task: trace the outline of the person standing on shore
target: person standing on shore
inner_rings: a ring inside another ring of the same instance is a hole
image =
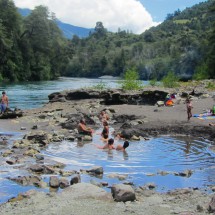
[[[187,116],[188,122],[192,116],[192,109],[193,107],[190,99],[187,99],[186,102],[187,112]]]
[[[2,92],[1,105],[1,114],[3,114],[6,110],[8,106],[9,102],[8,101],[8,97],[6,95],[5,91]]]

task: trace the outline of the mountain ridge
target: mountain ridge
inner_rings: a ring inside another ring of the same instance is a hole
[[[63,33],[64,37],[66,37],[68,39],[72,39],[73,36],[76,35],[81,38],[83,38],[89,36],[90,32],[94,31],[94,29],[90,29],[73,25],[66,23],[63,22],[58,19],[56,19],[56,23],[59,28],[60,28]],[[28,16],[31,12],[31,10],[27,8],[18,8],[18,12],[24,17]]]

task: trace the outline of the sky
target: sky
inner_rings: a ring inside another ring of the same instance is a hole
[[[55,13],[57,18],[63,22],[73,25],[81,27],[90,28],[95,28],[96,22],[101,21],[105,27],[110,31],[117,32],[119,28],[122,30],[127,30],[131,31],[136,34],[139,34],[143,32],[153,26],[155,26],[164,21],[168,13],[172,13],[178,9],[182,10],[186,8],[186,7],[190,7],[198,3],[206,1],[207,0],[14,0],[15,5],[20,8],[25,8],[34,9],[34,7],[39,5],[43,5],[48,7],[50,11]]]

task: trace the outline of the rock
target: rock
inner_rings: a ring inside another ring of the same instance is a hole
[[[91,136],[86,135],[82,137],[82,141],[92,141],[92,136]]]
[[[16,111],[12,111],[10,110],[6,112],[4,112],[1,116],[0,114],[0,119],[14,119],[20,117],[24,116],[23,115],[23,112],[20,110]]]
[[[174,173],[174,175],[179,176],[186,177],[190,177],[192,175],[193,171],[191,170],[186,170],[183,172]]]
[[[55,172],[54,168],[50,167],[51,166],[44,165],[43,168],[44,168],[43,171],[44,174],[51,174],[55,173]]]
[[[62,178],[59,180],[60,188],[63,189],[70,186],[70,184],[68,180],[69,179],[63,178]]]
[[[165,171],[158,171],[157,175],[158,174],[159,174],[163,176],[170,174],[169,173]]]
[[[29,140],[33,142],[34,144],[37,143],[42,145],[42,146],[46,145],[50,142],[51,138],[51,136],[47,133],[43,131],[35,131],[33,132],[34,131],[30,132],[31,133],[25,135],[23,139]]]
[[[88,198],[107,201],[113,200],[113,199],[110,193],[107,192],[101,188],[96,186],[89,183],[77,183],[79,184],[75,184],[67,188],[65,191],[71,193],[76,198],[80,199],[84,199]]]
[[[37,173],[42,173],[44,171],[44,167],[40,165],[36,164],[31,166],[30,165],[30,170]]]
[[[123,180],[127,179],[128,175],[119,174],[115,173],[113,173],[108,175],[107,176],[107,177],[112,178],[118,178],[119,180]]]
[[[53,188],[58,188],[60,186],[60,182],[57,176],[52,176],[50,177],[49,186]]]
[[[131,138],[131,140],[138,141],[140,141],[140,137],[138,137],[135,135],[134,134]]]
[[[38,181],[40,182],[35,182],[34,185],[39,188],[43,188],[43,189],[48,187],[48,184],[47,183],[43,181]]]
[[[164,106],[164,101],[157,101],[157,106],[159,107]]]
[[[70,185],[76,184],[81,182],[81,178],[79,174],[75,175],[75,176],[71,178]]]
[[[152,189],[156,188],[156,185],[153,183],[148,183],[147,185],[146,183],[146,187],[150,188],[148,189]]]
[[[21,127],[20,130],[26,130],[26,127]]]
[[[211,200],[208,206],[208,212],[210,213],[214,213],[215,211],[215,195],[214,195]]]
[[[14,152],[11,150],[8,150],[4,151],[5,152],[1,155],[4,157],[6,157],[12,154]]]
[[[75,139],[75,137],[73,136],[68,136],[66,139],[70,141],[74,141]]]
[[[102,184],[92,179],[90,181],[91,185],[92,184],[99,187],[102,187]]]
[[[66,171],[60,170],[59,172],[63,177],[67,177],[72,175],[77,174],[77,171],[73,170],[74,171]]]
[[[35,158],[38,160],[44,160],[44,155],[40,154],[35,154]]]
[[[119,202],[134,201],[136,198],[135,193],[132,187],[128,185],[120,184],[116,184],[118,185],[113,185],[111,189],[111,192],[113,197],[115,201]]]
[[[98,175],[103,174],[103,167],[99,166],[94,166],[94,167],[88,170],[85,171],[88,173],[97,174]]]
[[[8,179],[13,181],[24,186],[32,185],[36,185],[35,184],[40,182],[41,181],[41,177],[37,176],[17,176],[19,177],[12,178],[8,178]]]
[[[16,159],[8,159],[10,160],[6,160],[6,163],[10,165],[14,165],[17,161]]]
[[[31,129],[36,130],[34,129],[38,129],[38,125],[33,125]]]
[[[41,151],[39,151],[35,149],[31,149],[26,151],[25,151],[23,155],[30,156],[30,157],[34,157],[34,155],[39,153]]]

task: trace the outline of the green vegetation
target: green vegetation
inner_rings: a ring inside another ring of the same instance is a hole
[[[155,77],[153,80],[152,78],[149,82],[149,85],[154,87],[155,86],[157,85],[157,79]]]
[[[90,88],[97,90],[102,91],[107,89],[108,87],[106,83],[102,82],[102,81],[101,79],[100,83],[94,85]]]
[[[169,72],[168,72],[167,76],[165,76],[162,80],[163,86],[169,88],[173,88],[179,86],[178,81],[179,80],[177,76],[175,76],[175,74],[171,71]]]
[[[43,6],[39,6],[34,9],[28,17],[20,17],[12,0],[0,0],[0,80],[7,81],[48,80],[56,78],[60,76],[85,77],[99,77],[104,75],[119,76],[125,76],[125,71],[129,71],[132,68],[136,68],[135,72],[140,79],[150,80],[155,78],[159,81],[168,76],[167,72],[171,71],[182,80],[188,80],[194,78],[197,80],[208,78],[215,78],[215,0],[210,0],[196,5],[183,11],[177,10],[172,14],[168,14],[166,20],[161,24],[156,27],[151,28],[140,35],[136,35],[128,31],[123,31],[119,29],[117,33],[108,32],[101,22],[97,22],[94,31],[90,33],[89,37],[82,39],[75,35],[71,40],[65,39],[56,24],[56,19],[54,14],[50,14],[47,8]],[[130,84],[126,84],[125,88],[130,88]],[[136,81],[134,85],[140,85]],[[129,80],[134,80],[131,76]]]
[[[208,82],[207,86],[205,87],[210,90],[215,90],[215,82]]]
[[[124,90],[138,90],[142,88],[142,83],[139,79],[139,77],[138,72],[134,69],[130,69],[126,71],[124,76],[124,80],[120,81],[121,88]]]

